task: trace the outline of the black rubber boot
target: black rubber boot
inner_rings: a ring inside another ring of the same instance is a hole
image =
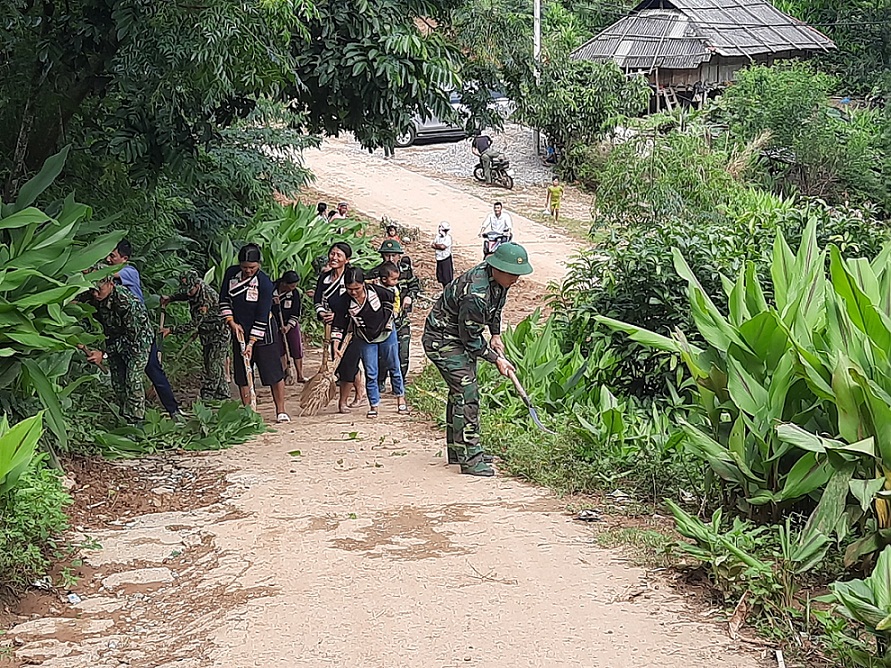
[[[460,462],[459,451],[456,447],[452,446],[448,446],[447,451],[448,465],[458,465]]]

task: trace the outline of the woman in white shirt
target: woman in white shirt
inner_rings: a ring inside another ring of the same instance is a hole
[[[453,280],[454,276],[454,272],[452,256],[452,239],[450,233],[450,225],[446,220],[439,224],[438,233],[431,246],[435,249],[436,267],[436,278],[443,288]]]

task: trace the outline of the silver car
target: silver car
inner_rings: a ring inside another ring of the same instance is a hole
[[[415,115],[406,131],[397,136],[395,145],[401,149],[412,145],[419,139],[461,139],[466,138],[468,134],[463,125],[456,125],[432,116],[423,120],[419,115]],[[490,91],[493,106],[505,120],[513,113],[515,106],[508,98],[498,91]],[[462,118],[467,115],[467,110],[461,101],[460,95],[453,91],[450,95],[450,104]]]

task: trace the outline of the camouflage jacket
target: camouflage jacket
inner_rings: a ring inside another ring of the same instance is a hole
[[[492,335],[501,334],[501,316],[508,291],[495,281],[487,264],[482,263],[463,274],[446,287],[442,295],[438,298],[426,320],[425,335],[459,343],[473,359],[481,357],[491,362],[495,361],[498,356],[482,335],[487,326]]]
[[[125,287],[116,284],[113,290],[105,300],[99,301],[90,295],[84,301],[95,308],[94,317],[102,327],[106,340],[105,351],[109,354],[128,354],[134,350],[149,349],[154,338],[154,332],[145,306]]]
[[[411,259],[404,254],[400,259],[398,265],[400,272],[398,287],[401,302],[404,302],[405,298],[410,298],[413,302],[421,291],[420,280],[415,276]],[[397,331],[410,324],[409,317],[412,310],[411,306],[408,308],[400,308],[396,317],[395,324]],[[381,263],[366,273],[366,280],[371,281],[380,279],[381,275],[381,269],[384,263]]]
[[[185,334],[197,330],[200,335],[206,336],[211,335],[226,339],[228,338],[227,326],[220,313],[218,296],[214,290],[202,281],[197,284],[198,290],[194,296],[187,294],[191,288],[184,288],[170,297],[171,301],[188,302],[191,318],[190,322],[177,325],[170,328],[172,334]]]

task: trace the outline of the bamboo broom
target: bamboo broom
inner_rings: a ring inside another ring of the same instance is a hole
[[[327,406],[337,393],[335,378],[335,371],[350,341],[351,334],[347,334],[340,346],[335,346],[333,360],[329,360],[329,348],[331,341],[331,325],[326,325],[323,346],[323,359],[318,372],[308,381],[301,394],[300,403],[302,416],[311,416]]]

